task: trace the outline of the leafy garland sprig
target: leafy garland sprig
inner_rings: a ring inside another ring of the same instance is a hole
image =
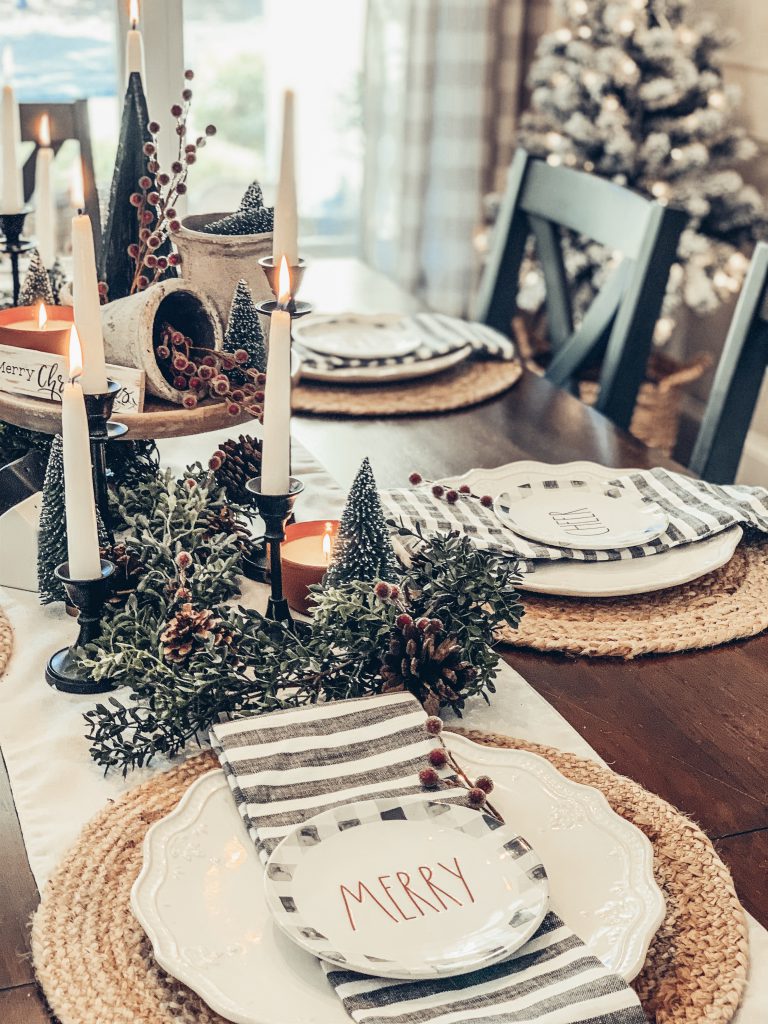
[[[398,584],[354,582],[331,588],[315,588],[315,613],[307,634],[299,637],[252,609],[225,604],[237,593],[241,552],[235,538],[207,532],[207,508],[227,500],[209,473],[196,465],[177,483],[166,474],[159,483],[122,496],[121,512],[130,534],[125,541],[148,566],[135,594],[105,622],[101,637],[79,654],[86,671],[132,689],[128,704],[112,698],[85,715],[91,757],[106,770],[116,768],[125,773],[149,762],[159,754],[174,757],[190,743],[204,740],[212,724],[224,718],[374,694],[393,688],[381,673],[402,617],[438,623],[451,645],[460,644],[471,670],[459,690],[431,690],[419,679],[417,696],[437,698],[460,715],[468,696],[493,694],[500,657],[494,649],[496,631],[505,622],[514,625],[522,612],[514,586],[518,578],[515,564],[476,548],[469,538],[453,533],[411,537],[420,546]],[[217,643],[214,637],[191,646],[188,658],[172,661],[163,655],[163,631],[182,603],[215,611],[220,628],[226,631],[228,643]]]

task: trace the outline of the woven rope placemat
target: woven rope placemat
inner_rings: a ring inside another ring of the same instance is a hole
[[[522,366],[514,361],[477,360],[465,362],[454,368],[431,377],[379,386],[360,384],[350,386],[300,383],[292,391],[292,408],[295,413],[356,416],[389,416],[447,412],[469,407],[499,395],[514,385],[522,374]]]
[[[726,565],[688,584],[644,595],[596,599],[557,597],[523,593],[524,614],[517,629],[504,628],[499,634],[501,641],[512,646],[584,656],[630,658],[653,653],[671,653],[705,648],[756,635],[768,628],[768,539],[744,540]]]
[[[32,927],[32,950],[37,976],[54,1014],[62,1024],[208,1024],[223,1020],[190,991],[164,973],[154,962],[148,940],[130,910],[130,889],[141,868],[143,838],[150,825],[171,811],[195,779],[219,764],[209,751],[141,785],[104,809],[88,824],[47,885]],[[688,819],[632,781],[581,758],[548,748],[488,733],[467,732],[471,739],[491,745],[521,748],[546,756],[567,777],[603,790],[615,810],[642,828],[655,847],[654,871],[667,899],[667,915],[651,947],[645,968],[634,984],[650,1018],[658,1024],[728,1024],[737,1006],[746,981],[748,949],[744,915],[736,897],[729,873],[702,832]]]
[[[0,677],[4,672],[11,655],[13,646],[13,631],[9,621],[1,607],[0,609]]]

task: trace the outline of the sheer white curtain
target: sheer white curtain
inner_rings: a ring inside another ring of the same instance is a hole
[[[521,25],[524,0],[369,0],[365,58],[364,109],[366,144],[363,198],[363,250],[365,258],[434,308],[457,315],[464,313],[474,283],[475,267],[472,238],[479,221],[483,191],[497,184],[497,166],[508,164],[511,153],[519,83]]]

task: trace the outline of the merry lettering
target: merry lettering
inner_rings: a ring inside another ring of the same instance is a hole
[[[17,365],[10,363],[5,359],[0,362],[0,373],[8,377],[17,377],[30,383],[34,372],[34,368]]]
[[[419,866],[416,871],[396,871],[392,874],[382,875],[369,884],[362,880],[357,881],[352,887],[340,884],[340,894],[348,921],[353,931],[358,930],[354,915],[355,903],[359,908],[366,902],[376,907],[394,923],[414,920],[428,915],[441,913],[455,907],[462,907],[468,903],[474,903],[474,897],[456,856],[449,864],[438,863],[434,869],[425,865]]]
[[[595,536],[604,534],[609,532],[609,528],[603,524],[597,515],[587,508],[579,508],[568,511],[548,514],[563,531],[575,535]]]

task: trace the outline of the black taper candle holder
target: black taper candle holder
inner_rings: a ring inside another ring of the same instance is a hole
[[[126,425],[111,420],[115,399],[122,386],[116,382],[108,380],[106,393],[84,394],[89,429],[91,456],[96,504],[111,543],[114,541],[109,512],[107,488],[106,441],[122,437],[128,430]]]
[[[26,216],[33,210],[32,205],[26,205],[22,210],[16,213],[0,213],[0,231],[3,237],[1,251],[10,256],[12,273],[13,291],[13,306],[18,305],[21,284],[20,280],[19,263],[20,255],[31,250],[34,246],[33,241],[21,237]]]
[[[108,680],[94,680],[83,671],[74,658],[73,650],[97,638],[101,631],[101,617],[104,604],[112,586],[115,566],[111,561],[101,559],[101,575],[94,580],[75,580],[70,577],[68,561],[55,568],[55,575],[63,584],[71,605],[78,609],[79,633],[74,645],[62,649],[53,654],[46,665],[45,677],[48,684],[63,692],[79,694],[94,694],[106,692],[115,688]]]
[[[268,618],[284,624],[292,630],[295,626],[282,586],[282,571],[280,545],[285,535],[285,525],[292,512],[297,496],[305,489],[303,484],[298,478],[290,477],[288,493],[274,495],[263,493],[261,489],[262,477],[256,477],[246,482],[245,487],[254,497],[254,501],[265,524],[265,538],[268,544],[271,591],[266,614]]]

